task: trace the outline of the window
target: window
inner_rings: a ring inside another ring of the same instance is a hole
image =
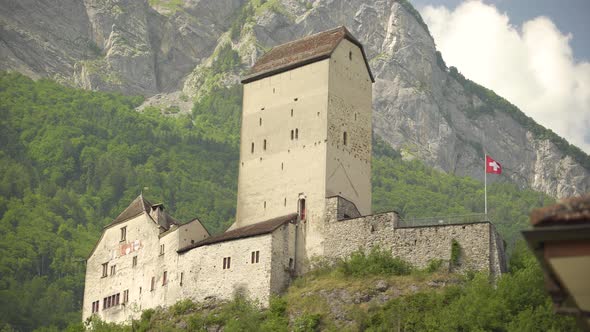
[[[116,265],[112,265],[110,269],[110,274],[111,276],[115,275],[116,271]]]
[[[259,251],[254,251],[252,252],[251,253],[251,263],[253,264],[255,263],[259,263]]]
[[[183,284],[183,272],[181,272],[180,277],[180,286],[184,285]]]
[[[128,303],[129,301],[129,290],[125,290],[123,293],[123,302],[121,303]]]
[[[293,117],[293,110],[292,108],[290,113],[291,117]]]
[[[294,98],[294,101],[298,101],[298,98]]]
[[[347,132],[344,132],[343,135],[343,144],[346,145],[347,145]]]
[[[263,204],[264,209],[266,209],[266,201],[264,201]]]
[[[295,131],[295,139],[298,139],[298,128],[296,128]]]
[[[281,170],[285,169],[284,168],[284,164],[282,161],[281,166]]]
[[[160,247],[160,255],[164,255],[165,251],[165,247],[164,244],[161,244]]]
[[[230,269],[231,265],[231,257],[224,257],[223,260],[223,269]]]
[[[151,284],[150,291],[154,291],[155,287],[155,277],[152,277],[151,280]]]
[[[132,266],[135,267],[137,266],[137,260],[138,260],[137,256],[134,256],[132,259]]]
[[[103,263],[102,266],[102,277],[107,277],[108,273],[108,261],[107,263]]]
[[[352,60],[352,53],[353,52],[349,51],[349,60]]]
[[[291,130],[291,140],[295,139],[294,138],[294,130]]]
[[[289,260],[289,269],[293,269],[294,265],[294,260],[295,259],[291,258]]]
[[[252,142],[251,145],[251,153],[254,153],[254,142]]]
[[[262,118],[259,118],[259,125],[262,126]]]
[[[99,311],[100,301],[97,300],[92,303],[92,313],[95,313]]]
[[[120,293],[118,293],[104,298],[103,301],[103,310],[114,306],[119,305],[120,301]],[[96,311],[98,311],[98,301],[96,301]]]
[[[164,271],[163,274],[162,285],[166,285],[167,283],[167,271]]]
[[[265,138],[263,141],[263,150],[266,150],[267,146],[267,141]]]
[[[286,196],[284,199],[284,206],[286,206]]]
[[[301,198],[303,199],[299,199],[299,212],[300,218],[301,220],[305,220],[306,212],[305,199]]]
[[[125,241],[126,239],[126,227],[127,226],[123,227],[119,230],[121,230],[121,240],[119,241]]]

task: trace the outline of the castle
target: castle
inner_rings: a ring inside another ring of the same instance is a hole
[[[346,257],[358,249],[378,246],[419,267],[424,267],[433,259],[451,260],[452,242],[458,242],[462,250],[458,271],[473,270],[487,271],[494,276],[505,270],[503,242],[490,222],[407,227],[395,212],[371,214],[372,86],[374,80],[362,45],[343,26],[275,47],[260,58],[243,81],[243,102],[237,208],[235,223],[225,232],[212,237],[198,219],[182,224],[169,215],[162,204],[151,204],[141,194],[106,227],[87,261],[83,309],[83,320],[95,314],[106,321],[123,322],[140,316],[142,310],[159,306],[169,306],[182,299],[203,300],[209,298],[228,299],[241,292],[265,306],[271,296],[285,289],[293,277],[305,273],[317,258],[332,260]]]

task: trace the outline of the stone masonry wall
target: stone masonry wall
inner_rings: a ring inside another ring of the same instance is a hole
[[[400,227],[398,215],[393,212],[373,215],[339,221],[338,201],[343,198],[335,197],[327,200],[325,235],[325,256],[329,259],[345,258],[358,249],[368,250],[377,246],[383,249],[391,250],[394,256],[399,257],[420,268],[426,267],[431,260],[440,259],[449,264],[451,257],[451,244],[454,239],[459,243],[461,249],[458,264],[451,269],[459,273],[470,270],[488,271],[494,276],[505,271],[504,254],[502,241],[491,223],[485,222],[466,224],[454,224],[413,227]]]

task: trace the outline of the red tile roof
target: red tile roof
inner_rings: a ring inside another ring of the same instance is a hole
[[[282,216],[232,230],[226,232],[215,236],[210,237],[191,245],[179,249],[177,252],[180,253],[188,251],[192,249],[206,245],[233,240],[271,233],[279,227],[289,222],[297,220],[298,215],[297,213],[294,213]]]
[[[355,44],[361,49],[366,66],[371,79],[374,83],[374,79],[362,45],[344,26],[308,36],[291,42],[274,47],[268,52],[259,58],[250,71],[243,79],[241,83],[247,83],[308,64],[322,60],[330,57],[332,53],[342,40],[346,39]]]
[[[581,224],[581,223],[590,224],[590,194],[586,194],[583,196],[565,199],[554,205],[542,208],[536,209],[532,211],[530,219],[533,226],[538,227],[562,225]]]

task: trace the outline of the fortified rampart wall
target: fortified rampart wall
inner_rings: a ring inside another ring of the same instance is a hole
[[[360,217],[343,219],[344,211],[351,211],[350,203],[340,197],[327,198],[324,250],[325,257],[329,259],[340,259],[348,257],[353,252],[360,249],[369,250],[374,247],[390,250],[396,256],[420,268],[426,267],[430,261],[440,259],[447,263],[450,269],[455,272],[463,272],[471,270],[486,271],[495,276],[505,271],[504,252],[503,242],[490,222],[481,222],[462,224],[446,224],[427,226],[406,227],[401,225],[397,213],[391,212]],[[451,264],[452,248],[453,239],[459,244],[459,258],[456,264]]]

